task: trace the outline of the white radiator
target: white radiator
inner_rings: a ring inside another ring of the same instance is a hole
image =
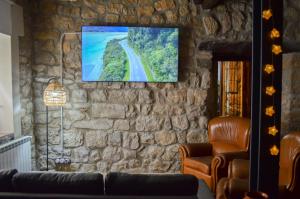
[[[0,146],[0,169],[16,169],[19,171],[31,171],[31,138],[30,136],[26,136],[9,142]]]

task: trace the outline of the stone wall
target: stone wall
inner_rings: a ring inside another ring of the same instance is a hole
[[[300,16],[300,0],[284,0],[284,41],[287,42],[291,42],[295,43],[296,42],[300,42],[300,33],[299,35],[300,29],[300,20],[299,22]]]
[[[251,40],[251,3],[245,0],[230,0],[210,10],[204,10],[190,1],[184,0],[87,0],[72,2],[53,0],[43,0],[41,1],[32,1],[32,23],[33,51],[32,60],[26,58],[31,57],[24,49],[24,66],[32,62],[32,93],[23,93],[22,106],[24,110],[23,127],[29,132],[32,127],[31,121],[34,117],[34,131],[37,160],[37,169],[45,169],[45,141],[46,137],[45,108],[42,98],[43,90],[49,77],[54,76],[59,76],[60,45],[59,40],[62,33],[80,31],[82,25],[125,24],[152,25],[174,25],[181,26],[179,83],[106,83],[102,82],[87,83],[81,82],[81,44],[80,35],[67,35],[63,42],[64,84],[68,92],[68,102],[64,109],[64,155],[72,159],[72,169],[80,171],[98,171],[102,172],[113,171],[146,172],[178,172],[180,167],[178,159],[178,145],[184,143],[207,142],[207,121],[213,116],[216,106],[213,102],[215,97],[214,92],[212,74],[212,52],[198,51],[198,45],[202,42],[213,41],[224,41],[228,42],[247,41]],[[58,109],[51,108],[49,114],[50,146],[50,158],[57,158],[60,153],[59,143],[60,113]],[[31,71],[27,69],[22,89],[29,88]],[[29,100],[31,95],[34,105],[32,114]],[[31,47],[22,46],[26,49]]]
[[[282,90],[282,115],[281,130],[282,136],[290,132],[295,131],[300,131],[300,53],[290,53],[283,55]]]

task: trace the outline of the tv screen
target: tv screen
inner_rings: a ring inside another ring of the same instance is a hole
[[[176,82],[178,78],[178,28],[152,27],[135,27],[113,26],[82,26],[82,81],[118,81],[141,82]]]

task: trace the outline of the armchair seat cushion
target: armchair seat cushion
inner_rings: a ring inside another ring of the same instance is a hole
[[[235,152],[244,151],[241,148],[235,145],[227,143],[221,142],[214,142],[213,144],[212,142],[213,148],[213,153],[216,154],[227,153],[231,152]]]
[[[214,156],[203,156],[201,157],[193,157],[185,158],[184,163],[183,161],[184,166],[188,166],[186,167],[192,168],[207,174],[210,174],[211,170],[211,164],[213,157]]]

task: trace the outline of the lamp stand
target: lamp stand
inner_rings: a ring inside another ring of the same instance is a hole
[[[61,154],[61,158],[57,158],[54,163],[58,165],[63,164],[70,164],[70,160],[68,159],[64,159],[64,133],[63,112],[63,108],[61,105],[60,110],[61,117],[60,126],[61,126],[60,130],[60,134]],[[60,38],[60,78],[61,86],[63,86],[63,49],[62,51],[63,46],[63,42],[65,35],[75,35],[82,34],[79,32],[72,32],[68,33],[63,33]],[[49,168],[49,140],[48,135],[49,131],[48,126],[48,108],[47,103],[45,103],[46,105],[46,148],[47,146],[46,153],[46,169],[48,172]],[[49,79],[47,84],[49,87],[49,83],[54,79],[59,79],[56,77],[54,77]]]
[[[82,33],[80,32],[65,32],[61,34],[60,39],[60,79],[62,86],[63,84],[63,41],[66,35],[79,35]],[[61,127],[60,131],[61,145],[61,157],[63,160],[64,154],[64,133],[63,112],[64,110],[62,106],[60,110],[61,116]]]
[[[49,141],[48,130],[49,132],[48,127],[48,107],[46,104],[46,169],[48,172],[49,168],[49,161],[48,163],[49,157]],[[47,87],[51,81],[57,79],[56,77],[53,77],[49,79],[47,83]]]
[[[49,166],[48,163],[48,159],[49,149],[48,144],[49,146],[48,139],[48,106],[46,106],[46,170],[48,171]]]

